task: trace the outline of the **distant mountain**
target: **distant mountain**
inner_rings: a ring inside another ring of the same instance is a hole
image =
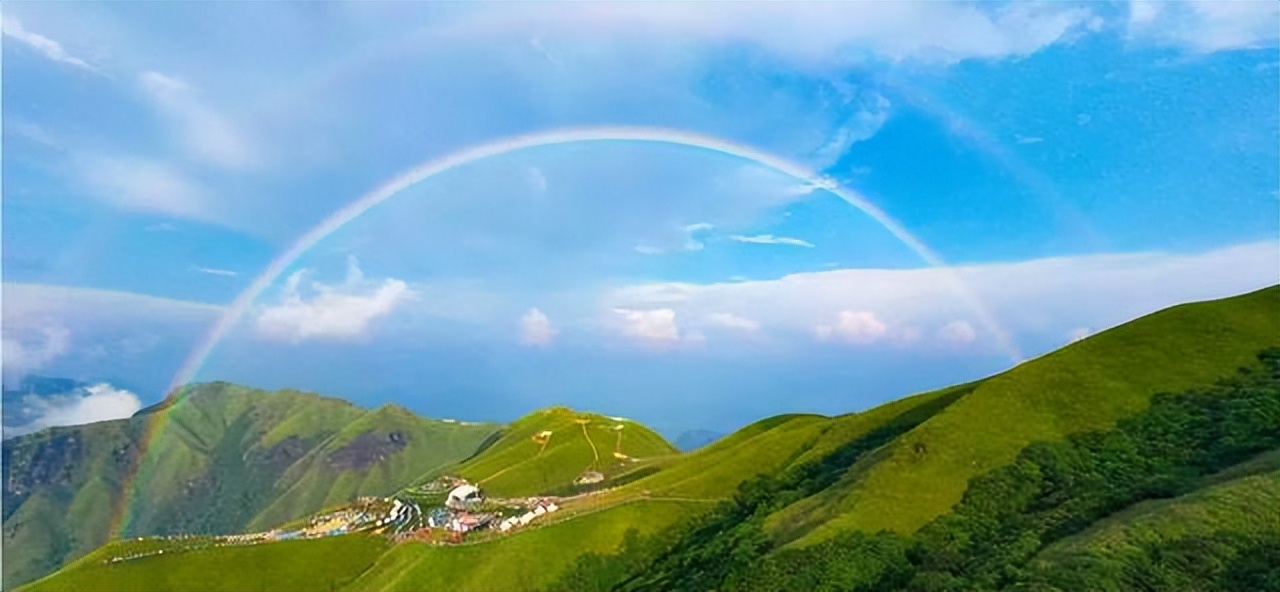
[[[113,517],[123,521],[122,536],[200,533],[227,534],[241,532],[262,514],[268,520],[289,520],[317,511],[325,505],[359,495],[392,493],[429,468],[467,457],[500,426],[489,424],[458,424],[420,418],[400,408],[362,409],[344,401],[295,391],[268,392],[222,383],[194,385],[161,409],[122,420],[48,429],[3,442],[3,574],[6,587],[32,580],[106,542]],[[59,390],[73,383],[44,380],[33,385],[36,390]],[[134,474],[132,498],[122,499],[123,489]],[[146,437],[151,439],[146,455],[139,459]]]
[[[686,452],[692,451],[703,447],[725,436],[725,434],[708,430],[690,430],[681,433],[674,441],[675,446],[680,450]]]
[[[629,450],[626,438],[646,431],[624,426],[623,451],[636,460],[600,468],[601,441],[609,419],[558,408],[529,415],[481,445],[476,456],[423,475],[462,474],[496,495],[518,496],[555,491],[574,494],[574,477],[595,466],[605,477],[600,490],[562,500],[565,507],[546,523],[465,546],[390,543],[376,537],[350,536],[168,554],[113,566],[102,562],[136,543],[116,542],[28,588],[33,592],[91,589],[178,590],[197,585],[204,589],[388,590],[393,589],[510,590],[1042,590],[1200,589],[1254,591],[1280,584],[1280,503],[1280,314],[1280,286],[1237,297],[1173,307],[1098,334],[989,378],[903,399],[863,412],[834,417],[799,414],[764,419],[688,454],[677,454],[660,438],[643,437]]]

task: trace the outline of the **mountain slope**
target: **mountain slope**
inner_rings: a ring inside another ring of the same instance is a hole
[[[1059,439],[1070,433],[1109,427],[1118,419],[1143,410],[1156,392],[1181,390],[1208,383],[1254,361],[1257,351],[1280,342],[1280,287],[1273,287],[1240,296],[1173,307],[1141,318],[1076,343],[983,381],[972,393],[892,444],[886,458],[874,466],[839,501],[840,515],[803,538],[798,544],[813,544],[852,528],[874,533],[885,528],[909,533],[958,503],[972,477],[1009,463],[1032,440]]]
[[[599,472],[607,478],[619,475],[636,463],[678,453],[674,447],[654,431],[634,421],[575,411],[564,407],[553,407],[526,415],[507,426],[500,437],[476,456],[456,465],[429,472],[419,481],[427,481],[441,474],[459,475],[480,486],[492,495],[514,497],[556,492],[563,493],[572,492],[575,479],[589,471]]]
[[[1028,565],[1034,579],[1060,590],[1131,590],[1145,585],[1157,589],[1219,589],[1241,585],[1253,590],[1274,589],[1277,584],[1274,560],[1280,548],[1280,510],[1280,469],[1260,474],[1244,476],[1208,486],[1170,500],[1143,502],[1100,523],[1087,531],[1047,547]],[[1182,567],[1188,563],[1204,566],[1190,579]]]
[[[190,386],[182,397],[141,412],[132,419],[52,429],[3,442],[4,520],[4,578],[7,586],[29,581],[105,543],[114,519],[119,522],[124,536],[194,533],[241,533],[254,518],[269,507],[286,520],[314,512],[331,500],[360,493],[390,493],[412,479],[423,467],[443,464],[469,455],[497,426],[463,426],[420,419],[404,412],[394,421],[361,421],[372,413],[340,400],[292,391],[267,392],[221,383]],[[363,456],[390,432],[399,440],[370,457]],[[147,455],[138,459],[146,434],[152,434]],[[133,484],[132,496],[124,500],[125,483]]]

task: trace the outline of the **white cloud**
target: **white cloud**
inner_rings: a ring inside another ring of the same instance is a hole
[[[35,284],[4,283],[2,287],[4,299],[3,321],[6,332],[15,327],[39,326],[40,320],[54,318],[68,322],[107,317],[135,325],[141,318],[160,317],[202,323],[222,313],[226,309],[215,305],[156,297],[134,293],[84,288]]]
[[[713,313],[707,317],[708,322],[719,327],[736,330],[750,332],[755,332],[760,328],[759,323],[751,319],[728,313]]]
[[[1130,13],[1130,25],[1144,25],[1153,21],[1162,9],[1163,3],[1152,0],[1133,0],[1129,3]]]
[[[659,283],[633,285],[612,290],[604,298],[606,307],[636,309],[660,306],[686,318],[702,318],[728,309],[750,317],[772,333],[801,336],[815,332],[830,339],[843,335],[865,340],[901,341],[906,326],[938,327],[976,314],[954,282],[958,278],[976,301],[983,303],[1000,328],[1021,341],[1060,344],[1061,336],[1076,327],[1105,328],[1181,302],[1224,297],[1280,283],[1280,250],[1273,241],[1262,241],[1195,254],[1137,253],[1039,259],[1022,262],[959,266],[952,269],[844,269],[794,274],[771,280],[701,284]],[[996,346],[991,328],[970,320],[976,350]],[[959,329],[952,336],[962,336],[968,332]],[[918,340],[920,347],[928,346],[929,340]]]
[[[35,416],[32,420],[22,426],[3,426],[4,438],[31,433],[50,427],[80,425],[130,417],[142,407],[138,395],[128,391],[115,388],[108,384],[103,383],[79,389],[74,392],[61,395],[39,396],[30,395],[22,398],[23,416]]]
[[[227,119],[206,106],[199,100],[194,89],[185,82],[158,72],[149,71],[139,75],[139,83],[148,97],[172,122],[175,140],[185,151],[189,158],[201,163],[230,170],[244,170],[260,164],[260,156],[244,132]]]
[[[25,328],[6,321],[0,352],[3,371],[4,382],[16,381],[29,373],[40,369],[67,352],[70,344],[70,333],[66,328],[55,324],[47,324],[38,328]]]
[[[1130,2],[1129,33],[1133,39],[1180,47],[1192,51],[1206,53],[1227,50],[1272,47],[1280,40],[1280,29],[1276,26],[1280,15],[1280,3],[1265,1],[1186,0],[1181,2]]]
[[[373,321],[386,316],[414,295],[405,282],[399,279],[389,278],[380,283],[366,281],[354,257],[349,259],[347,279],[340,285],[327,285],[317,282],[311,284],[313,295],[305,297],[299,286],[307,270],[298,271],[288,279],[282,299],[279,304],[263,308],[257,315],[256,325],[259,336],[269,340],[299,342],[310,339],[350,340],[364,337]]]
[[[860,344],[866,344],[874,342],[886,336],[888,328],[875,314],[867,311],[840,311],[836,323],[820,325],[814,330],[819,339],[827,340],[831,339]]]
[[[1039,143],[1043,142],[1044,139],[1040,137],[1028,136],[1023,136],[1019,134],[1015,134],[1015,139],[1016,143],[1022,145]]]
[[[228,270],[213,268],[201,267],[197,267],[196,271],[206,274],[231,277],[240,276],[239,272]]]
[[[977,332],[967,321],[957,320],[944,325],[938,332],[938,336],[943,342],[959,345],[971,343],[975,341],[977,337]]]
[[[874,95],[861,104],[861,108],[851,109],[852,115],[842,123],[823,145],[810,156],[811,165],[818,170],[827,168],[837,163],[846,153],[853,144],[873,137],[888,120],[891,105],[887,98],[880,95]],[[809,191],[820,188],[831,182],[830,177],[824,177],[822,182],[812,183],[807,186]],[[845,105],[849,104],[854,97],[845,97]]]
[[[55,62],[71,65],[89,72],[99,73],[98,68],[80,58],[70,55],[59,42],[34,32],[26,30],[18,19],[6,14],[2,20],[2,26],[3,36],[13,39],[38,52],[46,58]]]
[[[79,159],[81,180],[88,192],[123,209],[142,212],[150,212],[195,219],[210,219],[213,214],[204,191],[176,169],[161,162],[140,158],[116,156],[92,156]]]
[[[643,310],[618,308],[613,310],[622,320],[621,331],[623,335],[654,344],[670,344],[680,341],[681,335],[677,324],[675,311],[669,308]]]
[[[779,237],[769,234],[763,234],[754,236],[738,235],[732,235],[730,239],[738,242],[759,244],[782,245],[801,246],[799,247],[814,248],[813,244],[807,241],[801,239],[784,237]]]
[[[559,332],[551,323],[545,313],[535,307],[528,310],[520,319],[520,342],[525,345],[544,346],[550,345]]]
[[[127,376],[134,385],[144,389],[163,389],[196,342],[225,311],[225,307],[117,291],[34,284],[4,283],[0,288],[3,298],[0,326],[4,341],[3,362],[5,383],[10,384],[29,371],[54,376]],[[14,354],[15,341],[23,347],[22,359],[30,360],[30,351],[46,351],[45,364],[37,368],[17,368],[19,357]],[[55,330],[52,340],[43,334],[46,330]],[[65,339],[57,334],[65,330]]]
[[[860,60],[870,54],[889,61],[905,60],[947,63],[970,58],[996,58],[1028,55],[1096,22],[1090,9],[1050,3],[1014,3],[1003,5],[888,2],[744,3],[693,2],[689,3],[619,3],[575,4],[562,9],[542,4],[520,10],[484,11],[472,22],[450,28],[453,35],[467,35],[467,26],[475,30],[514,27],[544,30],[555,27],[617,38],[625,36],[653,36],[655,28],[669,35],[681,35],[710,41],[752,43],[798,62],[827,64]]]

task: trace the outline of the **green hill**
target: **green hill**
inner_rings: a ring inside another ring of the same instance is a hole
[[[1029,565],[1031,577],[1046,586],[1062,590],[1086,589],[1104,591],[1132,590],[1144,586],[1161,590],[1230,589],[1275,590],[1280,581],[1274,577],[1274,564],[1280,544],[1280,469],[1276,468],[1277,453],[1271,453],[1268,464],[1272,470],[1259,474],[1247,475],[1213,484],[1173,499],[1143,502],[1104,520],[1084,532],[1058,542],[1041,551]],[[1188,564],[1201,566],[1195,571],[1185,569]]]
[[[1140,318],[1021,365],[987,380],[946,410],[892,444],[883,460],[871,467],[838,499],[839,515],[796,543],[813,544],[848,529],[914,531],[959,502],[971,478],[1011,462],[1022,448],[1034,440],[1060,439],[1072,433],[1109,427],[1118,419],[1144,410],[1154,394],[1205,385],[1251,363],[1260,349],[1280,344],[1280,286],[1213,302],[1180,305]]]
[[[128,419],[51,429],[3,442],[4,520],[4,582],[10,586],[30,581],[107,542],[114,508],[123,508],[124,537],[188,533],[225,534],[243,532],[261,514],[283,521],[315,512],[329,502],[365,493],[392,493],[429,466],[438,466],[470,455],[498,426],[450,424],[418,418],[406,411],[387,408],[369,412],[341,400],[288,390],[271,393],[223,383],[189,386],[182,397],[169,399]],[[158,422],[146,456],[138,459],[148,422]],[[134,496],[127,502],[121,499],[125,482],[136,473]]]
[[[674,447],[654,431],[634,421],[572,410],[564,407],[553,407],[526,415],[504,428],[501,435],[475,456],[458,464],[430,471],[418,482],[425,482],[444,474],[461,476],[478,485],[491,495],[512,497],[549,493],[569,494],[574,492],[574,480],[589,471],[598,472],[607,479],[600,486],[609,486],[609,480],[642,463],[678,453]]]
[[[1179,306],[1138,319],[981,381],[910,397],[860,413],[839,416],[787,415],[763,420],[686,455],[637,424],[626,423],[619,443],[614,419],[557,408],[534,413],[510,425],[467,460],[426,472],[418,483],[446,474],[461,474],[498,496],[575,492],[574,480],[589,468],[605,474],[602,490],[570,499],[555,517],[510,534],[455,546],[399,543],[369,562],[353,550],[350,573],[324,576],[350,590],[466,589],[581,590],[981,590],[1132,589],[1136,572],[1143,581],[1210,583],[1209,588],[1264,590],[1280,573],[1262,565],[1280,549],[1271,530],[1280,520],[1273,497],[1280,444],[1280,306],[1280,286],[1233,298]],[[116,566],[82,561],[42,581],[31,589],[73,589],[106,579]],[[205,550],[181,554],[186,569],[212,574],[233,570],[226,557]],[[1151,557],[1186,556],[1200,550],[1231,569],[1199,574],[1186,562],[1164,565]],[[257,565],[291,561],[272,543],[247,549],[275,549]],[[180,582],[149,576],[147,589],[174,589]],[[328,543],[334,554],[361,537],[339,537]],[[291,589],[321,589],[324,584],[304,579]],[[1244,575],[1240,581],[1222,579],[1232,570]],[[609,462],[616,450],[629,459]]]

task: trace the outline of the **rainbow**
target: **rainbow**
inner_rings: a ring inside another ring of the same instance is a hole
[[[301,256],[328,236],[374,207],[410,187],[434,176],[469,163],[509,153],[538,147],[589,142],[641,142],[699,148],[753,162],[785,174],[833,194],[865,213],[932,267],[947,271],[943,275],[956,293],[973,312],[984,329],[995,337],[1000,348],[1016,363],[1024,359],[1010,337],[955,272],[950,270],[941,258],[898,222],[857,192],[842,187],[805,166],[742,144],[708,135],[666,128],[609,126],[560,129],[507,137],[456,151],[412,167],[351,202],[305,233],[271,262],[233,302],[182,364],[170,385],[170,393],[175,393],[189,383],[226,334],[246,315],[257,298],[278,279]],[[139,474],[144,472],[147,450],[167,424],[167,412],[149,414],[134,467],[124,482],[119,506],[113,513],[111,533],[118,537],[128,525],[128,515]]]

